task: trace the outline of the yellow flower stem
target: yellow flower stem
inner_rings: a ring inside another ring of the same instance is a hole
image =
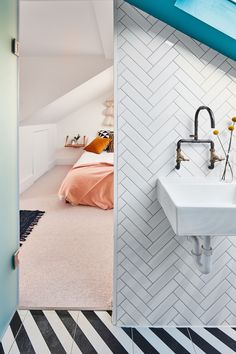
[[[235,130],[232,130],[230,136],[230,138],[228,150],[228,155],[230,152],[232,143],[233,131]],[[235,121],[233,124],[233,128],[235,125]]]
[[[224,153],[224,154],[226,158],[227,154],[224,147],[222,142],[218,134],[217,136],[218,140]]]
[[[231,130],[230,133],[230,138],[229,142],[228,149],[226,157],[225,167],[223,172],[222,179],[223,180],[225,180],[226,175],[227,165],[229,165],[231,171],[232,177],[233,179],[233,174],[232,167],[229,161],[229,157],[231,149],[232,144],[233,132],[235,130]],[[235,125],[235,121],[233,124],[233,128]]]

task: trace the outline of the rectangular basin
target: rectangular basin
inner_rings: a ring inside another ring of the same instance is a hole
[[[236,183],[226,183],[214,181],[210,179],[204,179],[164,178],[160,178],[157,182],[157,191],[158,199],[175,233],[179,236],[236,236]]]

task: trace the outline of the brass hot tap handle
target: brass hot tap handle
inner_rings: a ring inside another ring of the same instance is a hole
[[[226,160],[224,159],[226,158],[221,158],[216,154],[214,149],[211,149],[211,160],[215,162],[218,162]]]
[[[214,161],[220,162],[225,160],[225,158],[221,158],[216,155],[214,157]]]

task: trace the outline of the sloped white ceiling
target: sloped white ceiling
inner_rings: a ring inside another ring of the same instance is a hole
[[[65,1],[61,0],[20,0],[20,28],[21,56],[41,56],[70,55],[103,55],[108,59],[112,58],[113,54],[113,4],[112,0],[69,0]]]
[[[41,114],[46,107],[64,96],[75,88],[80,86],[112,65],[113,53],[113,0],[20,0],[20,122],[34,120],[36,116],[38,121],[45,118]],[[57,117],[51,115],[50,120],[60,120],[61,116],[59,111],[55,110]],[[82,90],[78,91],[83,96]]]
[[[91,101],[92,101],[106,93],[110,94],[113,90],[113,66],[112,66],[71,91],[41,109],[34,114],[28,119],[21,123],[22,125],[35,124],[52,123],[56,123],[61,120],[65,118],[72,113],[76,111],[83,106]]]
[[[113,60],[105,60],[104,56],[86,55],[82,55],[78,56],[55,56],[21,57],[19,62],[20,64],[20,76],[19,85],[20,89],[19,102],[20,121],[27,119],[39,110],[74,89],[106,69],[112,65],[113,65]]]

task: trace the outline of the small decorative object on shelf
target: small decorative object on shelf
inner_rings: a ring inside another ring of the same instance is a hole
[[[71,145],[72,143],[73,145],[78,144],[78,141],[80,137],[80,134],[78,134],[78,135],[74,137],[71,141]]]
[[[224,181],[232,182],[234,178],[233,167],[233,165],[230,152],[231,153],[233,137],[234,132],[235,128],[236,121],[236,117],[233,117],[232,119],[232,123],[228,126],[228,130],[230,133],[229,141],[228,143],[228,147],[226,150],[221,139],[219,135],[219,131],[214,129],[213,134],[216,135],[223,151],[225,156],[225,162],[223,171],[222,175],[221,180]]]
[[[83,137],[82,143],[78,143],[80,137],[79,133],[77,136],[72,139],[70,143],[68,143],[69,137],[68,135],[66,138],[66,139],[64,147],[68,147],[77,148],[85,147],[87,143],[87,138],[88,137],[84,136]]]

